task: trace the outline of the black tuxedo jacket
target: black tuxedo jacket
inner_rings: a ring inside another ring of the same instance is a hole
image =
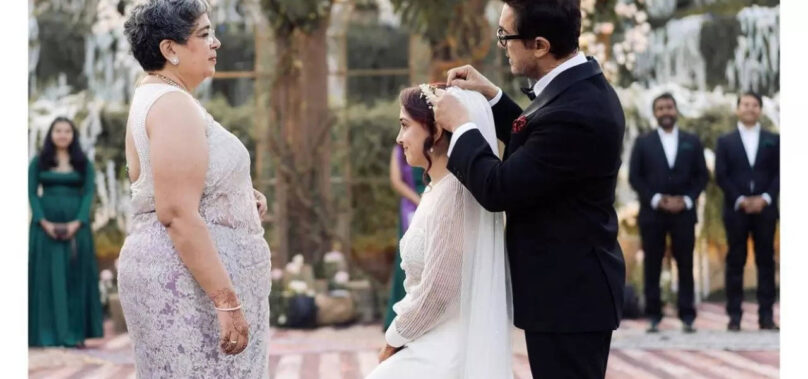
[[[696,135],[679,130],[677,152],[673,168],[669,166],[658,130],[654,130],[637,138],[633,148],[629,164],[629,182],[639,195],[640,204],[639,223],[652,222],[663,216],[664,211],[656,210],[651,207],[651,199],[656,193],[690,197],[694,205],[692,209],[683,211],[679,216],[691,219],[694,224],[697,220],[695,205],[700,194],[706,187],[709,175],[706,165],[703,146]]]
[[[763,130],[760,131],[759,144],[754,167],[750,166],[739,131],[737,129],[718,138],[716,149],[715,173],[718,184],[724,192],[724,215],[735,214],[734,205],[739,196],[750,196],[768,193],[772,199],[772,204],[763,211],[771,210],[777,213],[777,200],[779,196],[780,180],[780,135]]]
[[[524,111],[504,94],[493,110],[498,138],[506,144],[505,160],[501,161],[491,151],[479,130],[473,129],[461,135],[455,143],[448,164],[449,169],[470,191],[482,206],[491,211],[506,211],[506,244],[511,269],[515,325],[528,331],[563,333],[605,331],[616,329],[620,321],[625,279],[625,267],[621,250],[616,240],[618,225],[613,205],[624,130],[624,116],[618,97],[601,72],[598,62],[590,58],[588,62],[562,71]],[[525,117],[525,127],[511,131],[517,117]]]

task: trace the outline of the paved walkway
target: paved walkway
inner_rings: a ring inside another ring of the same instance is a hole
[[[725,332],[728,320],[721,305],[705,303],[700,305],[696,323],[697,333],[686,335],[681,332],[681,325],[677,319],[668,317],[660,324],[661,332],[657,334],[646,334],[647,323],[640,320],[624,320],[619,330],[614,333],[607,375],[608,379],[701,378],[779,378],[779,332],[761,332],[757,330],[757,305],[744,303],[745,313],[740,333]],[[379,325],[357,325],[345,328],[324,328],[308,331],[278,329],[272,328],[269,356],[271,377],[277,379],[349,379],[362,378],[377,365],[376,354],[384,339]],[[114,335],[108,322],[106,338],[87,341],[87,348],[82,350],[57,348],[29,349],[29,378],[56,379],[98,378],[135,378],[130,339],[127,334]],[[522,332],[514,328],[513,339],[514,365],[515,379],[531,378]],[[779,321],[779,304],[775,308],[775,319]]]

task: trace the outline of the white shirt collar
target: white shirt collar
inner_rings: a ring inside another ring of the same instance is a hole
[[[678,127],[679,126],[675,125],[670,133],[667,132],[660,126],[657,127],[657,130],[660,136],[664,138],[665,137],[678,137]]]
[[[548,86],[551,81],[561,73],[566,70],[573,67],[588,62],[586,57],[581,51],[573,57],[562,63],[537,81],[533,87],[533,93],[538,97],[544,89]]]
[[[748,127],[741,122],[740,121],[736,124],[739,130],[742,134],[755,133],[759,133],[761,126],[759,122],[757,123],[751,128]]]

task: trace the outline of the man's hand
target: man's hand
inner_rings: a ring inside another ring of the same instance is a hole
[[[742,202],[741,207],[747,214],[757,214],[761,213],[768,204],[761,196],[749,196]]]
[[[470,121],[468,111],[462,103],[454,96],[444,92],[442,95],[430,97],[430,101],[432,102],[435,119],[437,125],[447,131],[454,132],[460,126]]]
[[[379,363],[380,363],[387,359],[402,349],[404,347],[398,347],[398,348],[390,346],[391,345],[386,345],[386,346],[382,348],[379,354]]]
[[[681,196],[671,196],[670,199],[669,204],[670,212],[674,214],[678,214],[685,210],[686,208],[686,204],[683,197]]]
[[[676,214],[681,212],[686,209],[686,205],[682,196],[663,195],[659,203],[659,208],[669,213]]]
[[[448,70],[446,86],[456,86],[460,88],[480,92],[488,101],[494,98],[498,92],[498,88],[493,83],[480,73],[473,67],[469,65],[458,67]]]

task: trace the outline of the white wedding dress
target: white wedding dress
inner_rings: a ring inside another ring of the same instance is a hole
[[[389,345],[405,347],[380,364],[367,378],[372,379],[437,378],[443,379],[512,378],[510,334],[512,307],[503,229],[503,214],[485,211],[454,175],[449,174],[428,186],[414,215],[409,228],[400,241],[402,264],[406,277],[404,283],[406,296],[392,307],[397,315],[384,336]],[[490,106],[480,93],[451,88],[448,93],[458,97],[470,112],[471,118],[488,142],[493,152],[497,154],[496,138]]]

